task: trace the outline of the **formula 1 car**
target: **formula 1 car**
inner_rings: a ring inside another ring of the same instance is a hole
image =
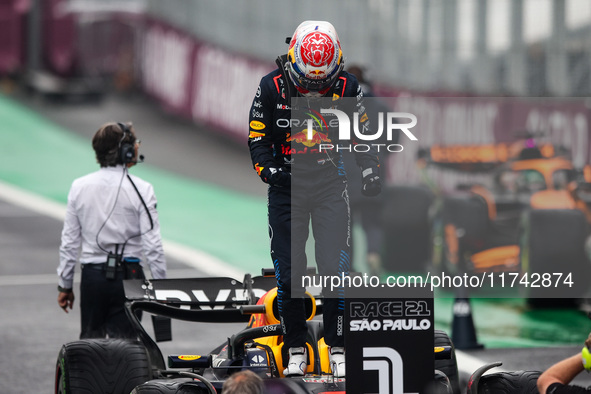
[[[91,339],[79,340],[62,345],[56,364],[55,394],[63,394],[89,392],[137,394],[154,393],[223,393],[222,384],[232,374],[241,370],[249,369],[262,376],[266,393],[312,393],[345,392],[345,378],[337,378],[332,375],[328,359],[328,349],[324,342],[322,321],[313,318],[322,312],[322,296],[307,293],[308,329],[307,343],[309,358],[307,373],[302,377],[283,377],[283,356],[282,327],[278,320],[276,283],[274,277],[262,276],[252,277],[247,274],[242,282],[227,277],[207,278],[151,280],[124,280],[127,314],[137,333],[137,340],[121,339]],[[194,322],[226,323],[233,322],[245,322],[247,327],[228,338],[208,354],[193,354],[189,349],[187,354],[168,355],[166,362],[156,341],[171,340],[170,319]],[[453,344],[444,332],[436,330],[434,338],[435,371],[431,385],[436,393],[459,393],[458,371]],[[138,318],[138,310],[159,318],[152,337]]]
[[[452,274],[512,273],[521,283],[519,289],[532,305],[542,305],[550,299],[582,297],[588,289],[588,282],[575,279],[589,276],[591,266],[585,246],[589,239],[591,222],[589,190],[591,170],[575,168],[564,149],[548,145],[535,145],[530,139],[509,144],[462,146],[435,146],[420,152],[418,162],[424,173],[430,168],[437,168],[439,177],[448,172],[457,179],[472,179],[469,183],[455,183],[455,190],[445,192],[427,177],[426,185],[396,186],[386,189],[385,228],[387,238],[384,264],[391,270],[415,270],[419,267]],[[551,279],[561,280],[558,287]]]

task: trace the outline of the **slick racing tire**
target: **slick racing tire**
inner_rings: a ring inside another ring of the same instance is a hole
[[[585,251],[585,243],[588,232],[588,226],[584,214],[577,210],[532,210],[525,217],[523,228],[521,244],[521,265],[522,275],[527,273],[528,285],[519,287],[526,296],[530,307],[556,307],[575,306],[578,298],[583,296],[588,288],[588,282],[577,278],[587,278],[591,273],[591,266]],[[571,288],[567,286],[551,286],[545,287],[541,277],[546,273],[551,275],[551,282],[557,279],[556,274],[562,274],[562,278],[566,279],[569,275],[574,284]],[[533,281],[539,279],[534,283],[539,287],[534,287]]]
[[[455,394],[460,394],[460,388],[458,368],[454,345],[448,335],[443,330],[434,330],[434,347],[443,346],[452,346],[452,355],[451,359],[439,360],[435,360],[435,369],[444,373],[447,377],[451,385],[452,391]]]
[[[86,339],[68,343],[62,346],[57,360],[56,371],[56,383],[55,390],[56,394],[101,393],[128,394],[136,386],[151,379],[151,369],[145,348],[141,344],[121,339]]]
[[[210,394],[209,390],[205,388],[196,386],[192,379],[186,378],[188,379],[181,379],[169,380],[161,379],[149,381],[134,388],[131,394]]]
[[[535,394],[539,393],[537,387],[537,380],[541,373],[537,371],[517,371],[515,372],[506,372],[494,373],[482,376],[478,386],[478,394]]]
[[[384,235],[382,262],[385,269],[392,272],[417,272],[425,270],[430,257],[430,235],[429,210],[434,198],[432,193],[428,189],[415,186],[391,186],[384,190],[382,214]]]

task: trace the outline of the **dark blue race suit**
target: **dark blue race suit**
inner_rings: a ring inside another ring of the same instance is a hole
[[[338,128],[324,128],[321,133],[316,132],[312,140],[307,139],[306,126],[299,122],[292,122],[291,99],[298,94],[291,80],[284,75],[282,66],[286,61],[285,55],[277,60],[279,68],[263,77],[251,106],[249,124],[249,146],[253,165],[263,182],[268,183],[268,216],[272,258],[278,285],[278,306],[285,332],[284,339],[284,348],[305,346],[307,330],[301,277],[305,275],[307,263],[305,246],[309,231],[310,221],[315,242],[315,259],[320,277],[347,275],[350,267],[351,237],[349,202],[347,191],[347,179],[343,165],[341,154],[334,149],[320,151],[320,143],[337,144]],[[344,346],[344,294],[342,288],[332,293],[325,287],[323,293],[325,297],[323,311],[325,342],[330,346]],[[357,97],[355,112],[359,112],[359,120],[364,118],[363,97],[356,78],[347,72],[342,72],[325,96],[333,99],[338,108],[338,97]],[[357,163],[362,170],[370,167],[376,174],[379,166],[376,152],[372,147],[371,151],[356,154]],[[361,177],[360,173],[352,175]]]

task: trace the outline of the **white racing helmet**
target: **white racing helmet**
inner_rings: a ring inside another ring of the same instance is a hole
[[[324,21],[304,21],[297,27],[289,44],[287,70],[290,77],[299,92],[305,96],[320,96],[325,94],[334,83],[345,65],[340,44],[335,28],[331,23]]]

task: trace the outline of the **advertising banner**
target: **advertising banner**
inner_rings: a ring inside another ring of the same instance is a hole
[[[408,293],[384,288],[356,288],[348,290],[345,302],[346,313],[347,383],[347,392],[356,393],[400,394],[407,393],[425,393],[433,382],[434,372],[434,332],[433,299],[428,290],[416,298],[409,298]]]
[[[74,14],[65,12],[65,6],[68,1],[60,0],[49,0],[43,3],[43,35],[42,39],[45,50],[45,59],[49,68],[59,75],[68,75],[74,70],[77,53],[77,47],[76,20]]]
[[[17,72],[23,65],[25,44],[24,27],[25,16],[28,6],[23,0],[14,0],[10,1],[5,1],[0,4],[0,75],[10,73]]]
[[[142,56],[143,84],[146,93],[158,100],[167,112],[173,113],[192,120],[199,124],[206,124],[233,139],[242,142],[247,139],[248,112],[261,77],[273,69],[271,64],[256,61],[214,46],[207,45],[184,32],[153,20],[147,23],[144,39]]]

